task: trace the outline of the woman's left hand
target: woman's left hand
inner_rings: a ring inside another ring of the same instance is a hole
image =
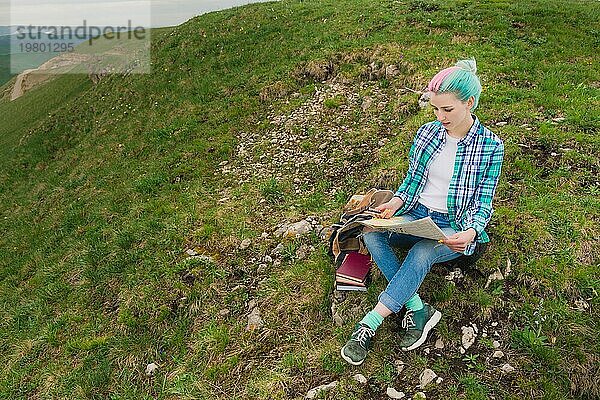
[[[443,243],[455,252],[463,253],[468,245],[475,239],[476,231],[472,228],[470,228],[465,231],[459,232],[442,241]]]

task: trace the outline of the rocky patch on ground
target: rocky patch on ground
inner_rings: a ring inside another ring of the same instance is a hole
[[[356,84],[329,81],[315,87],[315,92],[303,98],[300,93],[293,93],[288,104],[299,103],[284,113],[276,112],[274,105],[268,116],[268,123],[264,129],[254,128],[240,131],[240,140],[231,159],[221,164],[220,174],[239,185],[254,180],[263,181],[273,178],[279,181],[290,179],[294,194],[307,195],[322,187],[324,182],[330,183],[326,194],[332,195],[340,190],[341,182],[347,182],[350,177],[364,174],[377,158],[377,150],[386,144],[395,133],[388,128],[379,115],[390,103],[389,94],[371,82]]]

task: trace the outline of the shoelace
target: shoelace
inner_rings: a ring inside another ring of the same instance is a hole
[[[375,332],[369,327],[365,326],[361,326],[354,334],[351,339],[352,340],[358,342],[362,347],[366,347],[365,346],[366,341],[375,335]]]
[[[413,314],[414,314],[412,310],[408,310],[405,315],[403,319],[401,324],[402,328],[407,330],[411,328],[416,326],[416,325],[413,318]]]

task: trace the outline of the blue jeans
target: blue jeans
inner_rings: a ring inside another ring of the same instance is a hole
[[[417,291],[433,264],[452,260],[463,254],[450,250],[446,245],[440,244],[434,240],[417,237],[410,235],[384,231],[376,231],[362,234],[364,241],[374,261],[388,281],[386,289],[380,295],[378,300],[394,313],[399,312],[404,305]],[[457,232],[450,226],[447,214],[430,210],[418,202],[416,207],[401,216],[409,221],[430,216],[448,237]],[[407,255],[401,264],[393,249],[395,247],[400,247],[410,248]]]

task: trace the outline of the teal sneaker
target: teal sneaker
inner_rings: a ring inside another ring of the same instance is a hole
[[[375,335],[375,331],[365,324],[358,323],[355,327],[350,339],[341,350],[341,355],[344,360],[353,365],[359,365],[363,363],[366,357],[372,339]]]
[[[417,311],[407,310],[407,311],[402,322],[402,328],[406,330],[406,332],[400,342],[400,346],[403,351],[408,351],[416,349],[424,343],[427,338],[428,333],[437,325],[441,318],[441,313],[429,305],[425,303],[423,308]]]

